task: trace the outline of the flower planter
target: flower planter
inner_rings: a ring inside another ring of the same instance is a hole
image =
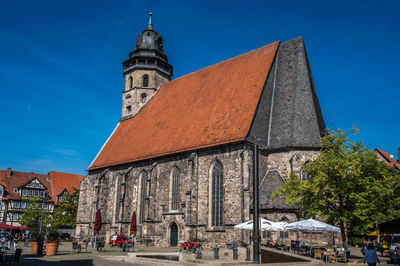
[[[47,243],[46,246],[46,255],[49,256],[53,256],[57,255],[58,246],[58,242],[54,243]]]
[[[31,249],[32,253],[36,255],[37,254],[38,242],[36,241],[31,241]]]

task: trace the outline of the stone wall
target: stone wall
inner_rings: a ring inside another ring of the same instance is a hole
[[[203,150],[196,153],[182,153],[154,160],[149,160],[107,169],[91,171],[87,177],[82,181],[77,223],[77,237],[88,238],[92,234],[96,208],[101,208],[103,225],[100,235],[104,236],[106,232],[124,234],[129,234],[129,225],[133,212],[136,212],[138,224],[137,239],[147,239],[158,245],[168,245],[170,240],[170,230],[172,223],[176,223],[178,227],[178,240],[183,241],[198,238],[210,243],[225,243],[233,241],[249,242],[249,233],[233,229],[234,225],[252,219],[251,209],[252,187],[252,146],[242,143]],[[318,155],[318,151],[296,151],[271,152],[260,156],[260,183],[269,171],[278,171],[283,180],[287,180],[291,171],[300,172],[302,165],[306,162],[313,159]],[[211,227],[211,174],[213,166],[217,161],[222,164],[224,179],[223,227]],[[297,218],[293,211],[282,208],[281,210],[266,211],[262,209],[263,217],[273,221],[279,221],[283,219],[289,222],[297,221]],[[179,210],[171,210],[172,185],[172,172],[176,167],[179,172],[180,179],[179,190]],[[148,179],[142,182],[143,176],[147,174]],[[139,207],[143,198],[143,208]]]

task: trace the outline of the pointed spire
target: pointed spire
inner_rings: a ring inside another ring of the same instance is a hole
[[[150,7],[149,18],[149,24],[152,24],[152,20],[151,22],[152,16],[152,10]]]

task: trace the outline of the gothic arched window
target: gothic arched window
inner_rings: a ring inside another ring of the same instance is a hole
[[[144,76],[143,74],[142,81],[142,86],[144,87],[148,87],[148,76],[146,73]]]
[[[145,213],[144,215],[145,209],[145,202],[147,187],[146,189],[147,180],[147,176],[148,178],[147,172],[143,171],[140,176],[141,188],[140,193],[140,215],[139,220],[141,223],[144,221]]]
[[[212,204],[211,209],[212,213],[211,214],[212,226],[222,226],[223,224],[223,212],[224,190],[224,186],[223,181],[224,183],[223,174],[223,167],[220,162],[216,162],[213,167],[212,170]]]
[[[147,95],[148,94],[144,93],[142,94],[141,95],[141,102],[144,103],[147,101]]]
[[[129,77],[129,88],[131,88],[132,90],[133,86],[133,78],[131,77]]]
[[[179,175],[179,171],[175,166],[172,173],[172,193],[171,198],[172,196],[171,203],[171,210],[179,210],[179,198],[180,184]]]

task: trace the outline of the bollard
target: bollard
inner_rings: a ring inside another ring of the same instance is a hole
[[[250,247],[248,246],[246,246],[246,261],[250,261],[251,260],[250,255]]]
[[[219,259],[219,247],[218,246],[214,246],[213,248],[214,254],[214,259]]]
[[[238,249],[236,244],[234,244],[232,249],[233,251],[233,259],[236,260],[238,259]]]
[[[195,248],[195,258],[198,259],[202,259],[202,255],[201,251],[199,247]]]

